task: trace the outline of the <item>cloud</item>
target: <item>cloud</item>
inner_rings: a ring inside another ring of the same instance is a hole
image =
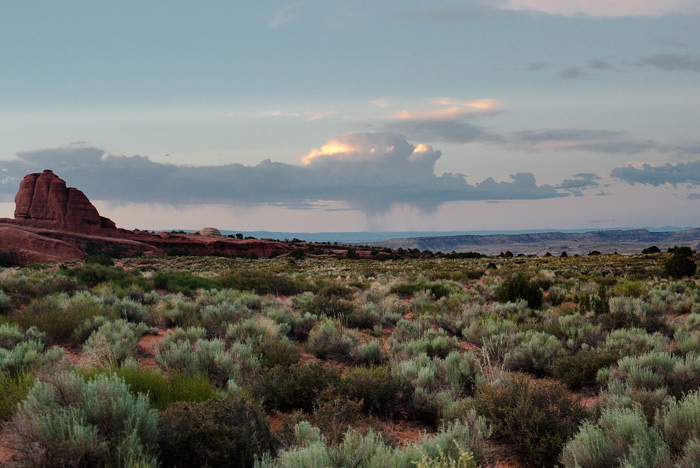
[[[407,120],[403,121],[399,120],[388,123],[388,128],[395,131],[399,131],[419,140],[434,142],[459,143],[486,142],[497,142],[503,140],[500,136],[491,132],[483,127],[455,119],[436,120],[428,119],[423,120]]]
[[[641,64],[649,65],[665,71],[687,71],[700,73],[700,57],[696,57],[688,55],[674,54],[657,54],[641,59]]]
[[[518,12],[524,14],[530,14],[535,13],[562,16],[578,17],[583,16],[599,18],[634,17],[655,17],[672,14],[700,14],[700,3],[696,0],[485,0],[479,1],[471,0],[459,5],[455,4],[450,4],[433,7],[408,15],[408,18],[420,20],[469,20],[501,12]]]
[[[498,182],[490,178],[474,185],[468,184],[465,175],[449,173],[435,175],[435,164],[443,154],[428,145],[412,145],[402,135],[386,132],[374,133],[352,133],[335,137],[307,156],[305,166],[273,162],[268,159],[255,166],[237,164],[195,167],[153,162],[146,156],[120,156],[109,154],[98,148],[63,148],[19,153],[16,160],[0,162],[9,183],[0,184],[0,196],[6,199],[13,197],[24,174],[50,168],[70,185],[81,189],[93,200],[120,202],[183,204],[220,204],[283,205],[291,207],[304,207],[319,201],[342,201],[368,213],[383,213],[393,204],[407,203],[428,210],[450,201],[483,200],[537,199],[567,196],[566,192],[549,185],[537,185],[533,174],[521,173],[511,176],[510,181]]]
[[[496,13],[498,10],[486,2],[467,0],[459,4],[454,3],[434,6],[419,11],[401,15],[404,17],[413,20],[444,21],[460,21],[477,19]]]
[[[477,141],[497,141],[501,138],[479,126],[473,124],[469,121],[480,116],[492,115],[502,112],[500,101],[492,99],[481,99],[467,101],[446,97],[428,99],[439,108],[402,110],[389,116],[390,121],[386,124],[390,130],[404,133],[415,139],[433,142],[467,143]]]
[[[590,173],[579,173],[577,174],[573,174],[570,179],[566,179],[557,187],[568,191],[577,196],[583,196],[583,190],[600,187],[598,181],[602,179],[598,175]]]
[[[570,80],[585,79],[590,77],[590,74],[580,67],[576,66],[572,66],[559,71],[558,77],[563,80]]]
[[[660,16],[670,14],[695,14],[700,13],[700,3],[696,0],[591,0],[508,0],[504,2],[497,1],[489,2],[501,9],[529,12],[539,12],[554,15],[575,16],[610,17]]]
[[[656,148],[658,144],[649,140],[639,140],[626,138],[626,132],[598,130],[572,129],[555,129],[557,130],[527,131],[516,132],[509,140],[510,147],[532,151],[589,151],[613,154],[635,154]]]
[[[296,2],[291,4],[276,11],[273,16],[270,20],[268,24],[269,27],[275,29],[287,23],[293,19],[293,11],[300,7],[304,2]]]
[[[679,156],[683,157],[692,156],[696,156],[700,155],[700,140],[695,142],[690,142],[671,144],[660,145],[658,149],[660,152],[669,153],[674,153]]]
[[[527,65],[528,70],[533,71],[540,71],[548,68],[549,64],[546,62],[541,61],[538,61],[534,62],[529,62]]]
[[[668,183],[674,185],[685,183],[692,185],[700,185],[700,160],[693,162],[673,164],[669,163],[659,166],[652,166],[649,164],[643,164],[641,168],[637,168],[630,164],[626,167],[619,167],[612,170],[611,175],[632,185],[636,183],[658,186]]]
[[[389,99],[385,98],[381,98],[369,101],[369,103],[377,107],[381,108],[385,108],[390,106],[390,102]]]
[[[609,70],[613,69],[613,66],[608,61],[600,59],[590,59],[587,64],[588,68],[598,70]]]
[[[257,114],[258,117],[282,117],[303,119],[307,121],[312,121],[322,119],[333,115],[336,111],[329,111],[317,113],[311,112],[300,112],[277,110],[270,110],[272,111],[267,111]],[[228,117],[232,117],[238,114],[229,114]]]

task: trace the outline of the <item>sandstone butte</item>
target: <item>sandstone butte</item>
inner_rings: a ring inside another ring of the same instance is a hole
[[[202,255],[255,256],[263,257],[286,254],[296,247],[283,242],[254,239],[236,239],[222,236],[188,233],[180,234],[163,232],[133,231],[117,228],[113,221],[99,215],[97,210],[81,190],[66,186],[66,182],[48,169],[41,173],[27,174],[22,181],[15,199],[14,219],[0,218],[0,252],[5,252],[16,264],[45,263],[80,259],[85,256],[85,249],[88,243],[100,243],[106,252],[116,247],[127,255],[141,254],[149,256],[163,256],[173,249],[191,255]]]

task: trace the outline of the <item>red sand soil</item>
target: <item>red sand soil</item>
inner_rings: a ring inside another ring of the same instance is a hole
[[[10,432],[8,428],[4,426],[0,426],[0,467],[10,467],[15,465],[19,457],[19,452],[14,442],[10,436]]]
[[[139,363],[142,368],[151,369],[158,367],[155,357],[156,348],[165,337],[168,330],[164,328],[157,329],[157,334],[148,333],[142,336],[139,341],[137,347],[139,355]]]

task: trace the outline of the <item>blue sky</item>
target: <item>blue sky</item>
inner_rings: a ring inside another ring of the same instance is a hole
[[[304,0],[251,2],[225,1],[41,1],[1,2],[0,24],[0,216],[12,217],[13,197],[24,174],[49,168],[89,196],[104,214],[126,228],[197,228],[211,224],[223,229],[294,231],[552,229],[700,225],[700,0],[470,0],[461,2]]]

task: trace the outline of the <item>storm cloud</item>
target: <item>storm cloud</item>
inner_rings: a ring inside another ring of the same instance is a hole
[[[612,176],[631,184],[637,183],[658,186],[668,183],[674,185],[684,183],[695,185],[700,185],[700,161],[674,164],[669,163],[659,166],[652,166],[649,164],[644,164],[640,169],[630,165],[613,169],[611,173]]]
[[[97,148],[62,148],[20,153],[16,160],[0,162],[3,178],[0,195],[7,200],[14,196],[22,177],[28,173],[51,169],[71,186],[79,187],[90,199],[119,202],[140,202],[178,204],[242,203],[251,204],[275,204],[301,208],[316,201],[342,201],[367,212],[387,211],[392,204],[407,203],[428,209],[449,201],[480,200],[538,199],[567,196],[566,192],[549,185],[537,185],[534,175],[525,172],[512,175],[510,181],[498,182],[490,178],[474,185],[467,184],[466,175],[449,173],[436,175],[434,168],[442,153],[427,145],[412,145],[402,135],[386,132],[373,133],[352,133],[335,137],[303,158],[306,167],[265,160],[255,166],[232,164],[217,166],[184,166],[155,162],[145,156],[128,156],[108,154]]]
[[[576,196],[583,196],[583,190],[599,187],[599,182],[601,179],[598,175],[590,173],[580,173],[574,174],[568,179],[566,179],[557,187],[570,192]]]

